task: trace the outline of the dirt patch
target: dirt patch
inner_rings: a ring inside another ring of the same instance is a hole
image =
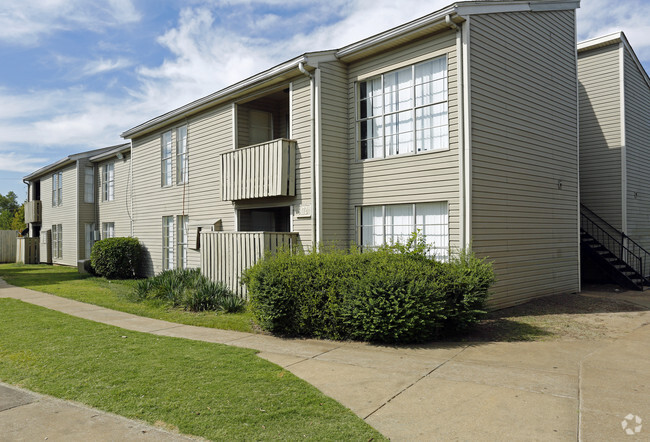
[[[518,306],[493,312],[472,331],[462,338],[466,341],[517,341],[560,340],[591,340],[614,339],[650,322],[650,312],[646,308],[616,298],[617,292],[612,288],[606,287],[601,292],[590,291],[588,295],[575,294],[544,297]]]

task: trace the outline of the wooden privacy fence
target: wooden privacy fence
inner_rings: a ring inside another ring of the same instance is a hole
[[[18,231],[12,230],[0,230],[0,263],[12,263],[16,261],[16,239],[18,236]]]
[[[39,264],[39,238],[25,237],[20,237],[16,239],[16,253],[15,262],[25,264]]]
[[[201,272],[211,280],[223,282],[234,292],[240,296],[246,298],[247,294],[246,288],[239,283],[243,271],[254,264],[268,252],[272,253],[284,248],[292,249],[298,246],[298,233],[266,232],[214,232],[201,232]]]

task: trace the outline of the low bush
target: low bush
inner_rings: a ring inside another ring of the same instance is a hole
[[[140,267],[142,253],[140,244],[137,238],[116,237],[114,238],[107,238],[96,242],[93,246],[91,252],[91,265],[95,273],[110,279],[125,279],[135,277]]]
[[[343,251],[313,252],[305,254],[282,252],[259,262],[244,273],[243,281],[247,284],[252,310],[262,328],[277,334],[311,336],[332,339],[350,339],[396,343],[425,341],[437,338],[445,334],[465,329],[478,321],[484,313],[483,307],[490,287],[494,280],[491,264],[468,253],[461,253],[446,262],[439,262],[427,257],[427,250],[419,246],[417,241],[411,241],[411,246],[392,246],[369,252]]]
[[[133,294],[133,301],[147,301],[164,304],[173,307],[179,307],[192,311],[221,311],[232,313],[242,311],[245,307],[245,301],[233,293],[222,283],[211,281],[201,274],[199,269],[177,269],[162,272],[155,276],[138,282]]]

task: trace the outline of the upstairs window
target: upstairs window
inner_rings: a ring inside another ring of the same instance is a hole
[[[188,162],[187,131],[187,126],[183,126],[176,129],[176,148],[177,184],[188,183]]]
[[[172,131],[168,131],[163,133],[161,137],[161,187],[172,186]]]
[[[446,149],[449,145],[448,134],[448,119],[447,60],[445,55],[437,58],[386,73],[358,83],[357,137],[360,159],[381,158],[391,156]]]
[[[84,183],[84,203],[94,203],[94,166],[85,166]]]
[[[57,172],[52,175],[52,206],[58,206],[62,204],[62,172]]]
[[[103,166],[103,172],[102,189],[103,193],[103,201],[114,201],[114,163],[109,163]]]

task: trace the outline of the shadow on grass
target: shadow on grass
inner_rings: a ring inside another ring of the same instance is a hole
[[[66,267],[46,265],[19,265],[0,265],[0,275],[7,283],[17,286],[39,286],[48,285],[77,280],[83,280],[92,277],[92,275],[78,273],[76,269],[71,267]]]

